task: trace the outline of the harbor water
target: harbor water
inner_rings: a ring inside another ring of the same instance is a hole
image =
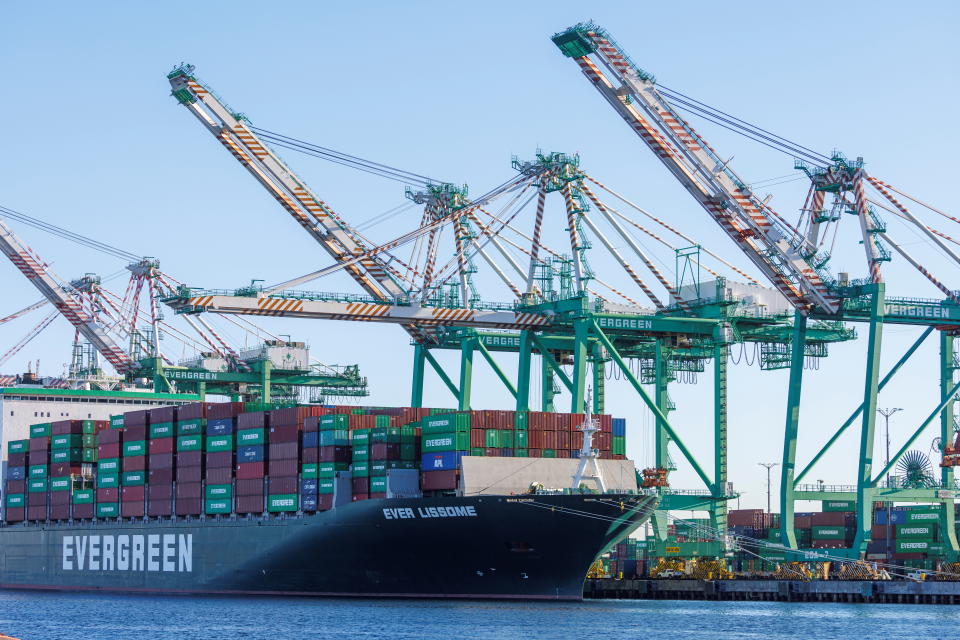
[[[960,608],[942,605],[870,605],[757,602],[651,601],[589,601],[578,603],[409,600],[181,597],[147,597],[118,595],[0,592],[0,632],[24,640],[119,640],[274,638],[278,639],[371,638],[397,640],[425,638],[503,640],[519,638],[553,639],[612,638],[738,640],[742,639],[883,640],[902,637],[957,638]]]

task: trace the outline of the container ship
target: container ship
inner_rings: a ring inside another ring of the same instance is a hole
[[[3,521],[0,527],[0,585],[4,588],[179,593],[402,597],[581,599],[585,575],[598,556],[643,524],[657,504],[657,497],[638,491],[635,468],[624,452],[625,420],[601,416],[531,412],[317,406],[272,407],[229,402],[185,404],[132,411],[103,420],[64,420],[30,425],[30,438],[8,442]],[[584,424],[594,425],[596,449],[589,449],[600,489],[568,488],[578,468]]]

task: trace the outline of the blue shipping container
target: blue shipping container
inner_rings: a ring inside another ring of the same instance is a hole
[[[621,437],[627,435],[625,434],[626,428],[626,420],[623,418],[612,418],[612,435]]]
[[[229,435],[233,433],[234,429],[234,418],[224,418],[222,419],[216,419],[208,420],[206,431],[206,435]]]
[[[311,494],[307,495],[301,494],[300,497],[300,509],[303,511],[316,511],[318,498],[316,494]]]
[[[318,492],[318,480],[314,478],[315,479],[311,479],[301,479],[300,484],[300,491],[301,495],[316,495]]]
[[[314,448],[319,446],[319,432],[303,432],[302,445],[305,448],[309,447]]]
[[[261,462],[265,460],[264,445],[248,445],[246,446],[241,446],[237,448],[237,462]]]
[[[901,510],[891,510],[890,515],[891,524],[895,525],[908,523],[908,512]],[[887,509],[880,509],[876,511],[876,524],[883,525],[887,524]]]
[[[459,467],[463,453],[458,451],[446,451],[442,452],[434,452],[422,454],[421,469],[425,471],[436,470],[451,470]]]
[[[7,468],[7,479],[14,480],[24,480],[26,477],[26,468],[23,466],[12,466]]]

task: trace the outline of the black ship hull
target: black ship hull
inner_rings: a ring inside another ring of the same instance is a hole
[[[585,574],[598,555],[646,521],[656,504],[656,497],[629,495],[533,495],[421,499],[376,499],[360,501],[320,513],[294,517],[132,521],[107,521],[10,525],[0,528],[0,588],[137,592],[378,597],[441,597],[458,598],[581,599]]]

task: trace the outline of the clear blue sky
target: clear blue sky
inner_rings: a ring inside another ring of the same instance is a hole
[[[326,256],[172,98],[164,75],[181,60],[194,63],[200,76],[257,125],[484,191],[511,176],[510,156],[529,156],[537,149],[579,152],[589,171],[743,266],[744,260],[549,40],[551,33],[588,18],[606,26],[639,64],[654,73],[661,82],[818,150],[838,150],[867,159],[869,171],[949,211],[959,209],[953,177],[945,168],[958,144],[954,113],[958,101],[955,30],[960,12],[953,2],[743,3],[594,3],[427,3],[59,3],[8,5],[0,28],[0,52],[7,61],[4,101],[0,101],[2,204],[162,261],[165,270],[194,286],[234,287],[256,277],[276,282],[328,264]],[[731,478],[745,493],[742,505],[759,506],[764,500],[764,473],[756,462],[780,459],[786,374],[735,366],[731,394]],[[315,358],[331,363],[359,363],[371,381],[374,403],[401,404],[409,401],[410,347],[397,327],[292,321],[270,322],[270,329],[310,341]],[[859,401],[862,341],[838,348],[821,370],[808,375],[799,455],[808,457]],[[365,220],[403,201],[402,186],[286,152],[287,158],[334,208],[353,221]],[[880,402],[908,409],[896,417],[894,436],[910,431],[935,403],[933,342]],[[703,125],[717,150],[751,181],[790,174],[791,160]],[[67,278],[86,272],[113,273],[124,265],[21,226],[13,226]],[[708,458],[708,383],[677,388],[675,422],[701,458]],[[18,370],[39,357],[42,372],[58,374],[68,357],[69,327],[60,321],[3,370]],[[632,457],[648,463],[644,414],[623,381],[609,389],[610,411],[629,418]],[[3,316],[39,298],[12,266],[0,264]],[[811,479],[851,482],[857,440],[849,438]],[[934,296],[932,289],[892,265],[891,293]],[[508,399],[489,374],[480,374],[476,405],[503,406]],[[774,205],[793,215],[803,196],[801,182],[774,188]],[[0,352],[16,342],[40,317],[36,315],[0,326]],[[892,361],[917,332],[894,328],[887,333],[885,362]],[[854,275],[863,272],[861,251],[852,242],[836,260]],[[417,211],[376,230],[382,240],[418,223]],[[957,270],[921,253],[953,288],[960,287]],[[354,291],[352,283],[334,278],[316,285],[322,290]],[[438,384],[431,385],[430,400],[439,406],[451,403]],[[674,484],[696,487],[694,475],[682,467]]]

